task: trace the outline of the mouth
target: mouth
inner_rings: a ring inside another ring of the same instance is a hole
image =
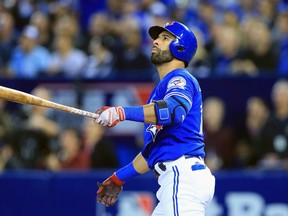
[[[154,53],[159,51],[159,48],[155,46],[153,46],[152,49],[152,51],[150,52]]]

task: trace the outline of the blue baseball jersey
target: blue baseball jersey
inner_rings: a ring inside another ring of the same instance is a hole
[[[142,149],[142,155],[147,161],[150,168],[152,169],[157,162],[161,162],[175,160],[184,155],[192,155],[205,157],[204,146],[204,141],[202,125],[202,93],[198,82],[195,77],[190,74],[187,70],[181,68],[172,71],[163,78],[154,89],[151,94],[148,103],[159,100],[164,100],[169,97],[181,97],[188,101],[190,105],[190,109],[187,113],[186,117],[182,123],[163,126],[161,125],[145,124],[143,135],[144,139],[144,145]]]

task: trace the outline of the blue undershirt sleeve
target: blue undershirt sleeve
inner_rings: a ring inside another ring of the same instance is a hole
[[[139,122],[144,122],[144,110],[143,106],[126,106],[128,107],[123,107],[123,108],[125,112],[126,121],[127,120],[129,120]]]

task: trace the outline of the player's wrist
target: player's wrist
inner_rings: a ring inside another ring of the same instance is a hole
[[[125,111],[122,106],[116,106],[115,108],[117,112],[119,119],[119,121],[122,121],[126,120],[126,116]]]
[[[128,106],[126,107],[122,107],[125,113],[125,119],[127,120],[139,122],[144,122],[144,110],[143,106]]]
[[[120,169],[114,173],[115,175],[120,181],[125,183],[126,180],[133,177],[140,175],[140,174],[135,168],[133,164],[133,162],[130,163],[124,167]]]
[[[125,184],[125,181],[121,181],[117,176],[116,173],[113,173],[110,178],[112,182],[119,186],[121,186]]]

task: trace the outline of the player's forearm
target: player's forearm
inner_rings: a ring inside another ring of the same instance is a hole
[[[126,119],[129,120],[148,123],[148,124],[161,125],[179,124],[183,122],[188,112],[191,108],[192,103],[187,99],[183,97],[172,96],[162,100],[158,100],[151,103],[143,106],[133,107],[123,107],[126,115]]]
[[[149,169],[148,165],[141,153],[139,153],[132,162],[127,165],[124,167],[123,167],[114,173],[117,178],[121,184],[124,184],[126,180],[127,180],[138,175],[143,174],[150,170]]]
[[[155,113],[155,107],[154,109],[155,104],[153,103],[142,106],[139,106],[123,107],[125,114],[125,119],[127,120],[140,122],[144,122],[150,124],[156,124],[156,118],[157,120]]]
[[[149,104],[143,106],[144,109],[144,113],[145,123],[152,124],[156,124],[157,120],[155,113],[155,104],[153,103]]]
[[[146,161],[140,152],[135,158],[133,161],[133,165],[135,169],[138,173],[143,174],[150,170]]]

